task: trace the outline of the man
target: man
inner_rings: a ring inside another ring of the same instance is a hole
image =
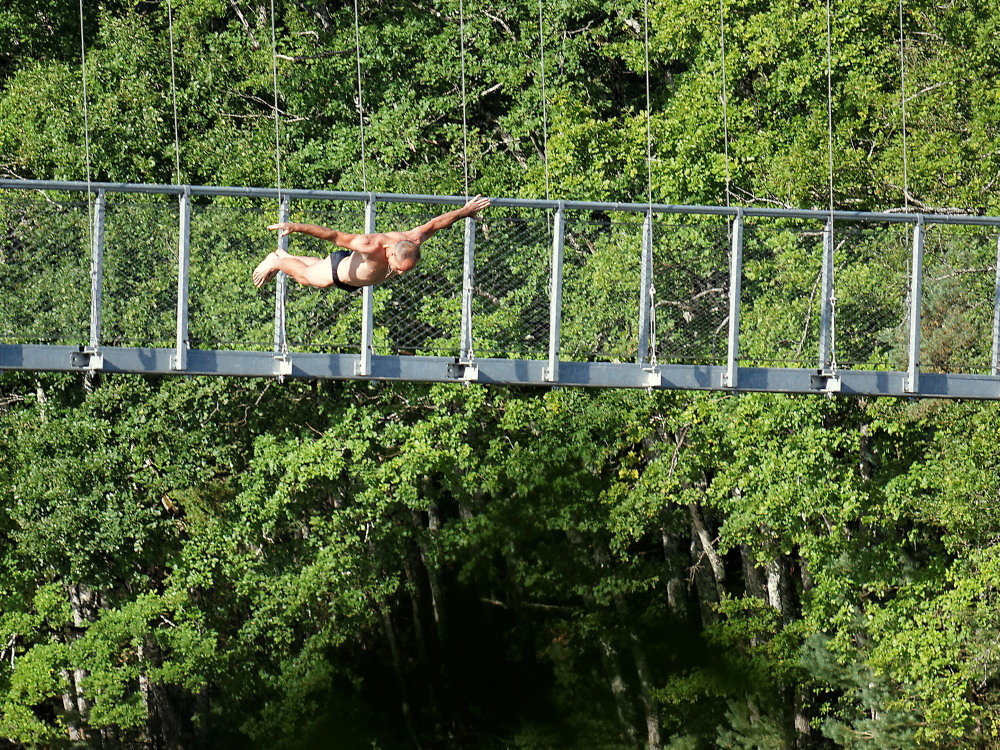
[[[475,216],[490,205],[489,199],[477,195],[461,208],[443,214],[422,225],[408,231],[365,234],[351,234],[315,225],[283,222],[268,226],[267,230],[280,230],[279,238],[297,232],[332,242],[344,249],[333,253],[325,259],[292,255],[281,249],[271,253],[253,271],[253,282],[259,289],[281,270],[302,285],[326,288],[334,285],[347,291],[382,283],[394,275],[400,275],[414,268],[420,260],[420,245],[438,231],[450,226],[460,219]]]

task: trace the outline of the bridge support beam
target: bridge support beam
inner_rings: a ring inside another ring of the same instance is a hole
[[[1000,375],[1000,235],[998,235],[996,246],[996,257],[994,306],[993,327],[993,339],[991,361],[991,374],[995,376]]]
[[[362,318],[360,355],[357,359],[356,374],[362,376],[369,376],[372,370],[373,340],[374,323],[373,318],[373,289],[370,285],[362,288]],[[369,195],[365,205],[365,233],[374,233],[376,222],[376,207],[374,195]]]
[[[907,376],[904,382],[904,390],[908,393],[920,393],[920,346],[922,291],[922,271],[924,244],[926,229],[921,216],[914,226],[913,232],[910,295],[909,325],[908,362]]]
[[[828,373],[835,370],[834,325],[834,227],[833,220],[829,219],[824,229],[821,274],[820,327],[819,354],[819,369],[821,373]]]
[[[564,204],[560,201],[556,210],[554,223],[550,283],[550,313],[548,366],[544,374],[546,382],[555,382],[559,380],[560,352],[560,336],[562,297],[562,279],[565,223]]]
[[[288,275],[280,271],[275,278],[275,308],[274,331],[274,355],[276,362],[276,373],[280,376],[286,374],[282,371],[286,368],[284,363],[288,358],[287,335],[287,316],[286,312]],[[288,222],[290,214],[290,203],[287,195],[282,195],[279,204],[279,222]],[[284,251],[288,250],[288,236],[279,237],[278,247]]]
[[[466,217],[465,222],[463,265],[462,301],[461,309],[460,334],[461,339],[459,361],[463,365],[471,365],[474,360],[472,325],[472,311],[475,257],[476,223],[475,219],[471,217]]]
[[[738,378],[739,344],[741,291],[743,261],[744,213],[741,207],[737,212],[731,224],[730,278],[727,364],[721,378],[721,385],[726,388],[737,388],[739,383]]]
[[[176,341],[174,355],[171,362],[171,370],[184,371],[186,367],[189,338],[188,298],[189,288],[191,205],[191,193],[186,189],[179,197],[179,207],[178,268],[176,330]]]
[[[89,345],[81,353],[80,360],[87,369],[98,370],[102,368],[101,346],[102,334],[104,243],[106,208],[106,193],[102,188],[97,195],[91,237],[91,258],[90,267],[91,293]]]
[[[653,219],[652,212],[647,211],[644,217],[642,228],[639,317],[638,322],[638,365],[645,367],[656,364],[654,319],[655,321],[655,286],[653,276]],[[652,352],[650,347],[651,335],[653,337]]]

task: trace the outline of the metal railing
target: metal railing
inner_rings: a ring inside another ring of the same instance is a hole
[[[283,275],[263,293],[250,284],[250,271],[278,242],[264,226],[288,218],[354,232],[411,228],[464,197],[255,188],[0,180],[0,347],[74,347],[74,366],[101,368],[110,350],[169,351],[169,372],[192,372],[189,359],[197,354],[203,372],[207,353],[240,352],[271,356],[277,374],[295,374],[293,363],[313,354],[348,356],[353,364],[348,376],[384,377],[375,365],[388,356],[437,357],[454,362],[451,372],[468,377],[484,359],[534,362],[524,382],[561,383],[566,364],[628,364],[642,375],[629,384],[659,384],[656,374],[681,366],[708,368],[710,388],[758,388],[757,381],[742,382],[749,369],[810,371],[814,390],[835,390],[846,371],[903,373],[901,394],[924,394],[920,379],[929,373],[995,378],[1000,372],[1000,217],[903,213],[876,213],[495,198],[483,216],[443,231],[424,245],[421,265],[405,276],[359,293],[323,292],[286,283]],[[291,253],[324,257],[331,247],[295,234]]]

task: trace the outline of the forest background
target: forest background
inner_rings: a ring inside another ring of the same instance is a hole
[[[668,392],[593,391],[254,380],[6,373],[0,376],[0,747],[214,747],[1000,748],[999,410],[991,403]],[[834,205],[859,210],[942,210],[997,215],[1000,168],[1000,10],[978,0],[837,0],[831,6],[831,97],[827,90],[827,5],[811,0],[650,0],[361,2],[357,27],[364,81],[365,155],[360,149],[354,5],[306,0],[274,3],[277,58],[271,45],[271,6],[236,0],[178,0],[167,3],[111,0],[83,8],[84,68],[79,4],[65,0],[6,0],[0,8],[0,176],[133,182],[268,186],[277,180],[272,65],[277,62],[282,182],[297,187],[461,195],[467,166],[473,192],[509,197],[644,201],[683,204],[826,207],[832,199],[827,160],[832,144]],[[55,258],[40,257],[1,272],[26,284]],[[463,138],[461,31],[464,30],[468,139]],[[179,153],[175,151],[170,39],[174,51]],[[645,37],[647,19],[651,102],[647,121]],[[653,143],[647,183],[646,122]]]

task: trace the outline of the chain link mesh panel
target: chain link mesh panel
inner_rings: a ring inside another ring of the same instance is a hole
[[[89,343],[91,286],[90,267],[93,207],[77,193],[69,197],[52,192],[43,200],[28,195],[23,191],[0,191],[0,321],[0,339],[3,343],[85,345]]]
[[[106,208],[102,306],[102,345],[169,347],[175,342],[178,268],[179,209],[177,199],[169,196],[126,196],[108,195]]]
[[[500,209],[491,209],[488,216],[479,221],[477,228],[472,308],[472,324],[475,354],[483,356],[521,356],[539,358],[547,354],[549,342],[549,315],[553,212],[519,210],[516,216],[498,216]]]
[[[375,287],[373,299],[373,351],[378,354],[418,354],[438,356],[453,356],[459,353],[464,245],[464,221],[459,222],[438,232],[420,246],[421,259],[417,267],[403,276],[397,276]],[[425,223],[438,214],[429,212],[426,206],[410,206],[406,204],[392,204],[377,215],[378,231],[404,231]]]
[[[200,199],[192,207],[189,284],[189,336],[192,348],[261,351],[273,350],[274,341],[274,286],[271,282],[258,291],[252,284],[251,273],[258,262],[277,247],[276,234],[265,229],[267,225],[277,221],[278,209],[275,201],[215,198],[207,201]]]
[[[362,292],[348,292],[335,286],[326,291],[301,286],[290,280],[287,286],[286,309],[286,334],[289,350],[331,352],[356,352],[360,346],[362,318]],[[291,204],[291,221],[314,224],[351,233],[364,233],[365,205],[358,203],[333,203],[329,201],[296,201]],[[290,235],[288,249],[291,254],[325,262],[326,257],[340,248],[332,243],[299,233]]]
[[[88,344],[90,339],[90,245],[96,205],[77,193],[0,191],[0,336],[5,343]],[[274,345],[274,292],[270,283],[260,292],[251,285],[251,269],[277,245],[276,234],[265,229],[278,218],[274,198],[192,198],[188,317],[191,347],[270,351]],[[823,294],[821,283],[824,220],[750,217],[745,222],[742,278],[740,360],[745,365],[817,367]],[[560,357],[569,360],[633,360],[637,354],[642,254],[642,215],[569,209],[565,221]],[[548,353],[553,210],[495,207],[478,220],[471,298],[473,350],[479,356],[543,357]],[[167,348],[174,344],[177,302],[179,211],[177,196],[107,193],[100,344]],[[833,353],[839,368],[906,369],[908,347],[913,225],[837,221],[834,233]],[[654,346],[659,362],[720,363],[726,358],[731,220],[708,216],[656,215],[653,227]],[[926,372],[990,372],[993,365],[997,230],[989,227],[929,223],[925,243],[920,364]],[[459,354],[463,292],[464,222],[459,222],[425,242],[419,267],[374,289],[375,353]],[[301,287],[290,281],[286,309],[289,347],[309,351],[357,351],[361,330],[361,295]],[[291,219],[354,232],[365,231],[362,202],[293,200]],[[406,230],[441,213],[440,205],[379,204],[378,231]],[[289,244],[291,253],[324,260],[336,247],[298,233]]]
[[[670,215],[653,217],[653,260],[652,273],[655,328],[651,335],[651,347],[660,363],[688,363],[723,364],[727,355],[729,304],[729,268],[731,248],[730,227],[726,220],[718,217],[692,217]]]
[[[953,225],[928,225],[924,244],[920,368],[927,372],[950,373],[988,373],[991,369],[997,245],[997,232],[980,227]]]
[[[834,351],[838,367],[849,369],[877,368],[904,370],[907,365],[907,353],[912,224],[851,224],[836,222],[834,232],[835,262]]]
[[[772,220],[755,218],[745,223],[740,314],[740,363],[746,365],[769,366],[814,367],[818,364],[821,297],[821,277],[823,242],[823,224],[784,219]]]
[[[618,217],[614,220],[598,215],[567,212],[564,239],[561,339],[560,358],[568,360],[608,359],[613,360],[635,359],[638,352],[638,321],[642,259],[642,221],[633,214]]]

